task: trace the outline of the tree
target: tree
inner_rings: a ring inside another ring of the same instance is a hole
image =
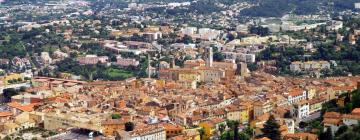
[[[331,127],[328,127],[325,132],[321,133],[319,136],[319,140],[332,140],[333,139]]]
[[[250,140],[250,136],[247,134],[243,132],[239,133],[239,139],[237,140]]]
[[[113,114],[111,115],[112,119],[120,119],[121,118],[120,114]]]
[[[202,127],[199,129],[198,130],[200,137],[201,140],[202,140],[205,133],[204,127],[203,129]]]
[[[299,127],[303,129],[307,126],[307,123],[302,121],[299,123]]]
[[[348,129],[349,128],[345,125],[340,127],[339,128],[338,130],[335,134],[335,136],[339,136],[346,132]]]
[[[185,35],[182,39],[182,41],[184,44],[188,44],[193,43],[193,40],[191,36],[187,35]]]
[[[220,136],[225,130],[225,125],[223,123],[219,125]]]
[[[6,136],[6,138],[5,136],[3,140],[10,140],[12,139],[8,136]]]
[[[133,122],[126,122],[125,125],[125,131],[133,131],[135,126]]]
[[[265,122],[264,126],[265,127],[260,130],[263,132],[263,137],[267,137],[271,139],[272,140],[280,140],[281,138],[281,134],[279,130],[280,126],[275,119],[276,118],[272,115],[270,115],[269,119]]]
[[[216,61],[222,61],[226,58],[225,57],[222,53],[218,52],[215,52],[213,56],[213,60]]]
[[[25,86],[21,86],[19,90],[21,92],[25,92],[26,91],[26,87]]]
[[[9,89],[4,89],[3,92],[3,96],[5,97],[6,101],[10,101],[12,96],[18,95],[19,94],[18,90],[17,90],[13,88],[7,88]]]
[[[232,140],[230,132],[226,132],[226,140]]]
[[[358,132],[352,131],[348,131],[344,133],[343,134],[336,138],[336,140],[359,140],[360,138],[360,134]]]
[[[238,128],[240,123],[237,121],[235,121],[234,124],[234,129],[233,127],[234,135],[234,140],[238,140],[239,138],[239,132]]]
[[[246,127],[244,131],[245,133],[251,137],[252,137],[254,133],[254,129],[250,127]]]

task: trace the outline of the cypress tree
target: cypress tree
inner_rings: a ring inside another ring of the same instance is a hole
[[[281,134],[279,130],[280,126],[275,119],[276,118],[272,115],[270,115],[269,119],[265,122],[264,126],[265,127],[260,130],[263,132],[263,137],[266,137],[271,139],[272,140],[281,140]]]
[[[325,132],[320,134],[319,139],[320,140],[332,140],[333,139],[331,127],[328,127],[326,131]]]
[[[234,140],[239,140],[239,131],[238,133],[239,129],[238,131],[239,123],[238,121],[235,121],[234,124],[233,128],[234,127],[233,129],[234,133]]]

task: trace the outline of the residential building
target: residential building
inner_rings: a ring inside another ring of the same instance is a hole
[[[297,88],[293,88],[295,89],[291,89],[289,92],[285,92],[284,94],[284,98],[285,96],[290,104],[296,103],[302,100],[305,100],[307,97],[307,92],[304,90]]]
[[[161,125],[164,127],[164,128],[166,132],[166,139],[168,139],[172,137],[179,136],[177,135],[182,135],[184,128],[180,126],[175,124],[165,123]]]
[[[88,55],[85,57],[81,57],[77,58],[77,62],[78,60],[79,64],[84,65],[93,65],[99,63],[107,63],[109,59],[107,56],[100,56],[92,55]]]
[[[322,97],[318,97],[320,98],[314,98],[310,100],[309,101],[309,106],[310,106],[309,110],[309,114],[311,114],[321,111],[323,105],[326,101],[326,98]]]
[[[254,118],[256,118],[266,113],[270,112],[273,108],[273,103],[269,100],[265,100],[267,101],[258,101],[253,104],[254,112]]]
[[[299,71],[312,71],[317,70],[330,69],[330,63],[326,61],[309,61],[305,62],[295,61],[296,62],[292,62],[290,66],[290,70],[294,72]]]
[[[343,22],[341,21],[337,21],[333,20],[329,22],[328,21],[326,28],[326,30],[331,31],[336,31],[342,28],[343,28]]]
[[[309,116],[309,112],[310,108],[309,103],[307,100],[303,100],[294,104],[293,105],[291,111],[292,116],[297,117],[295,118],[302,120],[300,119],[304,119],[308,117]]]
[[[219,126],[220,124],[225,125],[225,120],[223,119],[217,118],[213,118],[215,119],[210,119],[210,120],[199,123],[199,127],[203,128],[205,132],[204,135],[203,139],[211,139],[212,135],[213,137],[219,129]]]
[[[115,64],[116,65],[124,67],[132,66],[137,67],[139,65],[139,61],[138,61],[135,59],[125,58],[121,58],[123,57],[119,56],[118,55],[117,60]]]
[[[241,117],[241,113],[240,108],[236,107],[238,106],[232,105],[230,105],[225,108],[226,114],[226,119],[229,120],[238,121],[240,122]]]

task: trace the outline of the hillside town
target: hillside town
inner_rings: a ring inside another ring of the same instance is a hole
[[[159,2],[151,0],[147,2],[114,0],[102,0],[22,1],[0,0],[0,139],[9,140],[65,140],[69,139],[118,140],[315,140],[360,139],[360,37],[359,3],[351,3],[353,9],[327,11],[330,4],[321,1],[322,8],[314,14],[300,14],[284,12],[282,16],[250,16],[264,13],[249,13],[249,9],[260,8],[264,4],[242,0],[232,2],[219,0],[210,3],[202,0],[194,1]]]

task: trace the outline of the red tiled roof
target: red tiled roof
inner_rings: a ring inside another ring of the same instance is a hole
[[[10,102],[12,103],[8,103],[7,105],[14,108],[19,109],[19,110],[28,112],[33,111],[34,107],[36,104],[37,103],[26,104],[28,105],[23,105],[17,102]]]
[[[14,114],[10,112],[0,112],[0,117],[4,117],[11,116]]]

